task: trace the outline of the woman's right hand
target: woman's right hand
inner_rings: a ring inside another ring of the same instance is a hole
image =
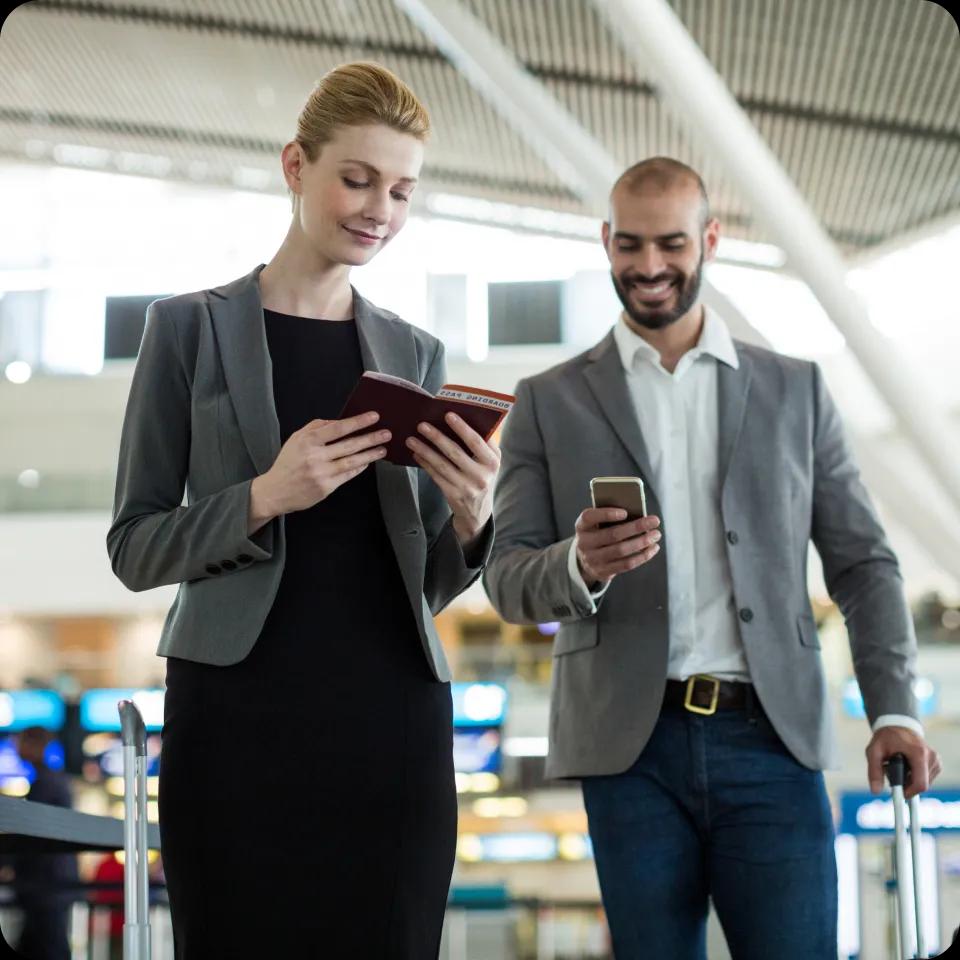
[[[344,483],[357,476],[371,463],[386,456],[386,448],[382,445],[390,439],[390,432],[385,430],[368,432],[358,436],[348,436],[360,430],[367,430],[380,419],[378,413],[370,412],[342,420],[314,420],[292,434],[282,447],[272,467],[265,473],[255,478],[251,486],[248,534],[251,534],[278,515],[306,509],[323,500]]]

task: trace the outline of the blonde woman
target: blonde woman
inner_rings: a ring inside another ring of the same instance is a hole
[[[457,812],[452,757],[450,674],[431,617],[479,576],[492,539],[491,496],[500,452],[461,422],[451,423],[471,452],[422,427],[408,443],[421,470],[388,464],[375,411],[341,422],[337,413],[363,370],[381,370],[437,389],[445,380],[443,347],[435,338],[364,300],[349,284],[350,269],[368,263],[403,227],[419,174],[430,121],[410,89],[378,64],[352,63],[321,79],[300,115],[296,137],[281,151],[282,170],[294,201],[289,234],[270,262],[223,286],[152,303],[124,421],[109,552],[116,575],[133,591],[180,583],[157,651],[168,659],[160,793],[160,828],[178,958],[436,958],[454,856]]]

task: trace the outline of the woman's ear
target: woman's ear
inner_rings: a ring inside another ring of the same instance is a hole
[[[297,141],[291,141],[284,146],[281,155],[281,162],[284,178],[290,191],[296,195],[300,194],[302,169],[306,159],[301,146]]]

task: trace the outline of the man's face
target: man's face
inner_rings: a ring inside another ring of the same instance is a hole
[[[611,197],[610,222],[603,224],[603,241],[611,266],[612,282],[628,316],[636,324],[652,329],[662,329],[689,313],[698,300],[704,263],[714,258],[719,228],[714,218],[703,225],[700,193],[694,184],[677,184],[667,188],[642,188],[639,193],[620,188]]]

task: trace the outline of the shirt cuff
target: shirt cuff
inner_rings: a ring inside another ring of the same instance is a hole
[[[877,717],[872,726],[872,731],[875,732],[883,727],[894,726],[904,727],[911,730],[921,737],[924,737],[924,730],[922,724],[914,718],[906,715],[888,714]]]
[[[576,536],[571,541],[568,553],[568,571],[572,584],[582,600],[590,606],[589,614],[596,613],[596,601],[601,598],[609,586],[610,580],[594,593],[590,591],[584,581],[579,568],[576,555]]]

